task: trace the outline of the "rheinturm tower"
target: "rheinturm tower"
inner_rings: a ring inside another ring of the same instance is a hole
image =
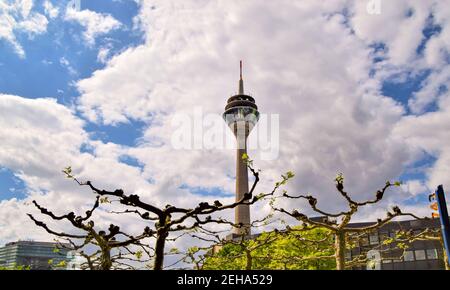
[[[257,106],[254,98],[244,93],[244,83],[242,75],[242,60],[240,63],[240,72],[239,89],[238,94],[229,98],[223,115],[224,119],[234,134],[236,138],[236,201],[240,201],[249,190],[247,164],[243,158],[247,153],[247,139],[251,131],[258,121],[259,117],[258,107]],[[234,233],[238,235],[250,235],[250,209],[248,204],[243,204],[235,207],[235,224],[242,224],[243,226],[239,228],[236,228]]]

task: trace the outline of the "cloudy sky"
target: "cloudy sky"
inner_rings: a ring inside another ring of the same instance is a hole
[[[138,193],[149,202],[160,205],[171,204],[188,207],[203,200],[233,201],[235,157],[233,150],[220,148],[174,150],[170,139],[176,129],[172,121],[176,114],[192,115],[200,108],[204,114],[221,114],[228,97],[237,91],[239,60],[244,59],[245,89],[254,96],[262,114],[279,115],[279,156],[274,160],[265,160],[257,149],[250,152],[256,166],[262,169],[261,193],[269,190],[281,173],[291,170],[297,175],[287,188],[292,194],[308,192],[318,196],[320,205],[326,209],[339,209],[344,205],[334,189],[333,179],[339,171],[345,175],[348,191],[357,199],[367,199],[388,180],[403,180],[403,187],[390,191],[381,205],[361,213],[358,219],[367,220],[384,214],[386,207],[396,204],[420,214],[429,215],[427,195],[441,183],[450,190],[450,95],[448,89],[450,78],[450,0],[394,0],[323,1],[297,0],[263,1],[161,0],[81,0],[78,8],[73,1],[39,0],[0,0],[0,244],[19,239],[50,239],[32,224],[24,214],[34,211],[28,201],[35,199],[61,213],[90,206],[93,194],[76,186],[62,175],[61,169],[70,164],[76,175],[107,189],[123,188],[127,193]],[[119,217],[100,212],[106,225],[112,220],[137,231],[139,227],[131,217]],[[263,214],[267,208],[252,213],[254,217]],[[305,209],[303,203],[289,206]]]

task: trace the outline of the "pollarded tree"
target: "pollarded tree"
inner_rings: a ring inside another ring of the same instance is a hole
[[[83,234],[76,234],[54,231],[45,223],[37,219],[31,214],[27,214],[34,222],[38,226],[44,229],[50,234],[64,240],[70,244],[69,250],[78,251],[86,260],[86,268],[93,270],[111,270],[109,269],[125,266],[132,269],[132,266],[127,264],[127,261],[135,260],[129,255],[136,256],[138,261],[144,252],[151,256],[150,249],[141,240],[151,237],[155,234],[149,227],[145,228],[142,234],[135,236],[130,235],[120,230],[120,227],[113,224],[110,225],[107,231],[96,229],[92,216],[95,210],[99,208],[100,202],[100,196],[97,196],[93,207],[83,215],[77,215],[73,212],[63,215],[56,215],[53,212],[33,201],[36,208],[44,215],[56,221],[67,221],[78,231]],[[83,250],[89,246],[94,246],[97,250],[89,254]],[[131,250],[131,246],[138,247],[143,250]],[[60,243],[60,246],[66,246]],[[124,255],[123,250],[126,251]]]
[[[381,201],[387,189],[394,186],[400,186],[400,182],[396,182],[392,183],[388,181],[383,188],[377,191],[374,199],[361,202],[353,200],[345,190],[344,185],[344,177],[340,173],[335,180],[337,190],[346,201],[348,206],[348,210],[335,213],[331,213],[320,209],[317,205],[317,199],[311,195],[302,195],[294,196],[284,193],[283,197],[290,199],[303,199],[307,201],[313,211],[324,217],[322,220],[312,219],[306,215],[296,210],[289,212],[282,208],[278,208],[274,207],[274,210],[285,214],[296,219],[306,225],[327,229],[333,233],[335,242],[334,246],[336,265],[337,270],[344,270],[346,267],[345,254],[347,249],[346,244],[349,234],[354,234],[369,233],[377,230],[392,221],[395,217],[408,216],[417,219],[421,219],[412,213],[403,213],[398,206],[394,206],[391,211],[387,211],[387,217],[379,219],[371,225],[360,227],[348,227],[352,218],[357,212],[362,207],[375,204]]]
[[[162,208],[144,201],[136,194],[127,195],[122,189],[111,191],[100,189],[93,185],[91,181],[81,182],[72,173],[71,167],[67,167],[63,171],[67,177],[74,180],[78,185],[88,187],[97,195],[104,197],[112,197],[117,198],[120,203],[132,208],[117,213],[132,213],[137,215],[149,223],[149,227],[152,227],[151,233],[155,235],[156,240],[154,248],[154,259],[153,270],[163,270],[165,251],[165,245],[170,233],[189,231],[193,230],[207,224],[216,223],[226,223],[231,224],[236,227],[241,227],[245,225],[236,225],[222,219],[213,219],[212,215],[226,210],[233,209],[238,206],[244,204],[251,205],[259,201],[274,195],[276,191],[281,185],[286,183],[293,175],[289,173],[283,176],[283,180],[279,182],[272,192],[266,193],[262,193],[256,196],[252,196],[259,181],[259,172],[253,168],[252,161],[246,156],[242,156],[254,177],[254,181],[249,192],[244,194],[243,198],[233,203],[223,205],[218,199],[211,204],[207,202],[202,202],[193,208],[187,208],[177,207],[169,204]]]
[[[256,237],[248,238],[241,237],[240,239],[230,240],[222,240],[219,249],[206,255],[203,264],[203,269],[207,269],[214,270],[218,269],[225,270],[234,270],[241,269],[250,270],[273,269],[320,269],[322,270],[335,268],[334,255],[332,244],[332,236],[329,231],[322,229],[316,229],[312,228],[304,229],[293,228],[287,231],[280,231],[276,230],[262,233]]]

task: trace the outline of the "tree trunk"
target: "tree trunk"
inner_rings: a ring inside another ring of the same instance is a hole
[[[163,269],[164,257],[164,252],[166,239],[168,235],[168,231],[160,228],[157,234],[157,238],[155,248],[154,270],[161,270]]]
[[[110,269],[112,266],[110,251],[110,249],[102,249],[102,253],[100,269],[103,270],[110,270]]]
[[[96,270],[96,268],[93,264],[90,257],[88,256],[85,257],[87,261],[89,271],[90,270]]]
[[[444,262],[445,266],[445,270],[450,270],[450,263],[449,258],[444,247],[443,246]]]
[[[251,253],[250,251],[246,251],[246,270],[252,270],[252,258]]]
[[[345,242],[345,233],[343,232],[337,232],[335,235],[335,249],[336,269],[339,270],[345,270],[345,247],[346,249]]]
[[[450,270],[450,261],[448,256],[447,255],[444,244],[442,237],[441,235],[441,238],[439,240],[443,253],[444,258],[444,262],[445,270]]]

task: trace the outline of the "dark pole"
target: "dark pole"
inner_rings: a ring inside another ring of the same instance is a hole
[[[441,229],[443,238],[444,246],[447,256],[447,263],[450,263],[450,225],[448,212],[443,187],[442,185],[439,185],[436,192],[436,197],[438,206],[441,225]]]

